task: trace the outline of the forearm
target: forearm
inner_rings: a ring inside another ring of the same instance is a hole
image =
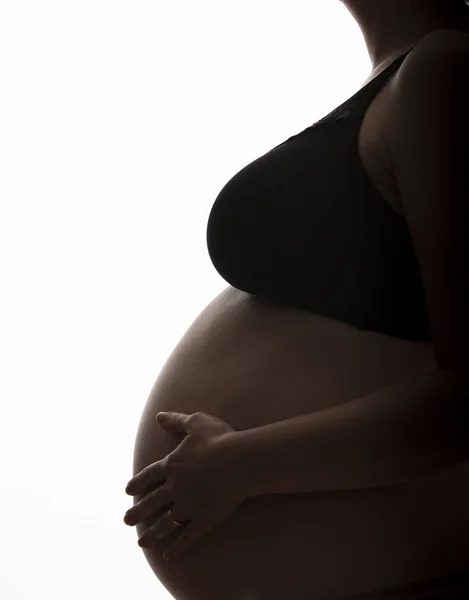
[[[237,432],[227,439],[228,453],[240,466],[243,479],[239,484],[245,486],[248,496],[269,494],[302,493],[390,486],[442,470],[469,460],[469,399],[467,382],[451,372],[438,369],[431,372],[417,375],[368,395],[339,406],[256,428]]]

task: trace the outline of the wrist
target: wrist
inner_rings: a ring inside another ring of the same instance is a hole
[[[252,464],[247,458],[243,441],[245,431],[232,431],[221,436],[218,440],[218,449],[225,474],[229,480],[229,484],[235,492],[243,500],[253,496],[257,495],[254,483]]]

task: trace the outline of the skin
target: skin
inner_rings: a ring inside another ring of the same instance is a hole
[[[362,32],[367,49],[372,63],[373,73],[381,71],[396,58],[418,43],[427,33],[440,28],[460,29],[469,32],[469,7],[464,0],[340,0],[356,21]]]
[[[171,453],[182,440],[155,426],[155,415],[160,411],[214,415],[241,431],[345,404],[415,374],[435,369],[437,363],[452,368],[467,347],[467,301],[460,293],[455,301],[456,286],[447,286],[441,259],[436,262],[433,242],[425,234],[426,222],[446,242],[452,242],[461,229],[443,230],[451,222],[450,213],[465,193],[445,196],[442,204],[441,191],[457,189],[443,153],[455,145],[443,127],[447,120],[440,104],[428,103],[428,97],[440,102],[445,80],[439,78],[452,65],[469,72],[460,54],[465,42],[451,30],[425,40],[373,103],[363,145],[369,156],[384,155],[383,147],[391,154],[405,212],[412,215],[413,228],[434,329],[434,342],[416,342],[367,331],[316,314],[276,306],[229,286],[203,310],[178,344],[156,380],[141,418],[134,454],[134,474]],[[164,561],[162,554],[186,529],[174,527],[162,505],[155,516],[136,526],[139,537],[159,519],[169,534],[143,550],[150,567],[175,598],[193,600],[264,600],[345,597],[398,585],[404,586],[468,570],[469,544],[469,465],[463,466],[402,486],[318,494],[278,494],[246,499],[241,508],[201,538],[176,561]],[[375,73],[433,31],[455,29],[469,32],[469,7],[452,0],[342,0],[361,27]],[[185,520],[184,506],[175,502],[173,517]],[[436,143],[430,123],[440,125],[441,143]],[[435,118],[427,119],[432,106],[437,106]],[[451,271],[454,275],[456,261],[451,261]],[[444,163],[447,169],[433,168]]]

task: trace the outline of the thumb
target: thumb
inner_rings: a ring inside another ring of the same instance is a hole
[[[161,426],[165,428],[172,429],[170,430],[184,434],[189,433],[188,428],[188,423],[189,415],[183,413],[171,412],[159,412],[156,416],[157,423]]]

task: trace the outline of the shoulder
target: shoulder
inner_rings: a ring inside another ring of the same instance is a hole
[[[469,44],[469,29],[468,31],[456,29],[438,29],[430,32],[422,38],[416,46],[414,50],[418,51],[449,52],[456,50],[459,48],[463,48]]]
[[[467,53],[469,46],[469,32],[453,29],[439,29],[431,32],[424,36],[406,58],[408,64],[415,64],[419,61],[425,60],[434,61],[436,66],[441,65],[448,59],[457,58],[462,53]]]
[[[424,130],[429,137],[438,127],[449,127],[451,119],[461,129],[463,125],[469,127],[466,121],[469,116],[469,111],[465,110],[465,106],[469,105],[469,33],[452,29],[440,29],[427,34],[406,57],[389,86],[386,126],[384,130],[385,144],[391,156],[393,145],[396,151],[402,151],[402,146],[408,142],[409,136],[418,135],[422,138]]]
[[[456,77],[461,78],[465,76],[469,81],[469,32],[452,29],[440,29],[431,32],[424,37],[406,57],[391,84],[391,95],[398,99],[410,98],[418,90],[421,94],[428,92],[428,86],[434,85],[439,82],[448,81]]]

